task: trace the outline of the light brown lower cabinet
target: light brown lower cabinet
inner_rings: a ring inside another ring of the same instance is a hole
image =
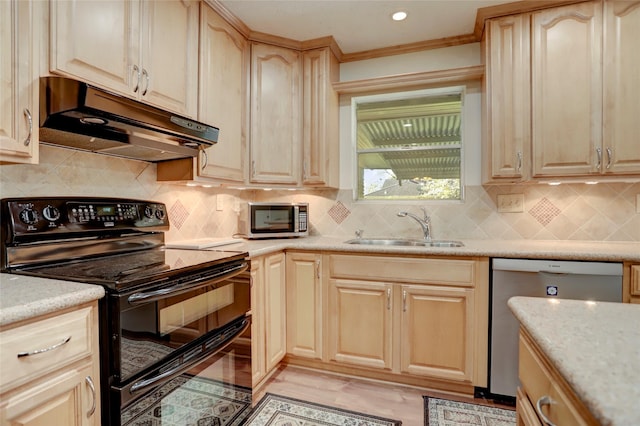
[[[419,385],[440,387],[444,390],[469,391],[475,386],[486,386],[487,369],[488,309],[488,258],[429,258],[350,254],[288,253],[287,291],[288,295],[288,362],[327,370]],[[317,313],[320,308],[324,315]]]
[[[251,259],[251,270],[252,326],[251,331],[252,353],[252,380],[253,386],[257,386],[275,369],[286,354],[286,299],[285,276],[285,256],[282,252]]]
[[[626,302],[640,304],[640,264],[635,264],[626,262],[624,263],[623,278],[623,302]]]
[[[49,425],[82,426],[100,426],[100,398],[97,301],[63,313],[35,319],[15,327],[7,326],[0,331],[0,356],[1,360],[0,377],[0,426],[14,425],[32,426]]]
[[[517,401],[516,405],[518,426],[525,426],[553,424],[558,425],[599,425],[599,423],[580,400],[526,331],[521,328],[519,342],[519,377],[521,385],[517,392]]]
[[[301,252],[286,252],[286,283],[287,337],[287,353],[297,356],[312,359],[322,359],[322,327],[323,311],[321,254]]]

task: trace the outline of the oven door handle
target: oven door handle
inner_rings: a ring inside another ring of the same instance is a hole
[[[223,340],[220,345],[203,354],[178,365],[175,367],[153,377],[136,382],[131,386],[129,390],[131,394],[137,393],[155,386],[162,382],[179,375],[188,370],[193,366],[201,362],[205,359],[219,352],[225,348],[240,335],[246,331],[250,324],[250,320],[248,318],[244,318],[234,330],[233,334],[226,334],[222,336]]]
[[[152,302],[187,292],[223,281],[233,277],[247,270],[248,266],[248,262],[245,262],[233,268],[225,270],[224,272],[210,275],[199,279],[194,282],[183,283],[151,291],[135,293],[128,297],[128,302],[133,305]]]

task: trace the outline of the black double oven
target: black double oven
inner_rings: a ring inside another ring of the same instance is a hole
[[[5,198],[1,201],[2,226],[2,272],[102,285],[106,294],[99,302],[102,424],[112,426],[127,424],[135,414],[123,414],[138,401],[179,376],[200,376],[251,393],[250,336],[250,283],[247,252],[168,249],[164,247],[164,233],[170,228],[166,206],[161,203],[127,199],[73,197]]]

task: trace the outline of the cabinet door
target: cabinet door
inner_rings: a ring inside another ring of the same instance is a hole
[[[485,96],[486,156],[484,166],[489,168],[489,173],[485,173],[485,180],[489,181],[495,179],[513,181],[526,180],[531,163],[530,152],[530,101],[529,14],[521,14],[492,20],[488,23],[485,47],[486,72],[485,77]]]
[[[292,50],[253,42],[251,49],[251,116],[250,155],[251,161],[250,182],[297,185],[299,181],[301,156],[300,149],[302,136],[301,127],[301,77],[299,52]]]
[[[339,147],[339,97],[331,84],[339,79],[339,62],[329,48],[304,52],[303,59],[304,88],[303,93],[304,104],[303,123],[303,185],[330,187],[339,187],[339,166],[340,162]]]
[[[604,132],[603,149],[605,150],[603,172],[617,174],[640,173],[640,102],[640,52],[638,44],[640,37],[640,2],[620,1],[606,1],[605,6],[605,23],[604,46],[605,51],[604,64]]]
[[[602,5],[597,1],[538,11],[532,15],[532,121],[533,171],[534,177],[583,175],[600,172],[602,165],[602,42]]]
[[[194,118],[197,116],[198,94],[198,79],[199,1],[144,1],[142,8],[141,33],[141,76],[140,87],[142,100],[152,105]]]
[[[0,83],[1,98],[0,103],[0,163],[8,162],[15,163],[38,163],[38,109],[39,87],[38,79],[39,61],[38,26],[34,25],[35,9],[40,3],[28,1],[1,1],[0,6]]]
[[[252,385],[255,386],[266,376],[265,343],[265,305],[264,282],[264,262],[263,258],[251,259],[251,269],[250,273],[251,279],[251,310],[252,314],[251,337]]]
[[[474,334],[473,323],[474,317],[472,289],[434,286],[402,286],[401,355],[401,372],[406,373],[466,382],[471,382],[473,375],[473,350]]]
[[[240,182],[244,181],[244,168],[246,145],[246,134],[248,127],[248,85],[249,45],[245,38],[214,11],[203,3],[201,21],[200,60],[200,83],[199,120],[217,127],[221,129],[218,143],[212,147],[208,148],[200,158],[199,173],[202,176]]]
[[[287,296],[287,353],[301,357],[318,359],[322,359],[322,312],[323,308],[321,288],[321,254],[287,252],[286,256],[287,268],[286,286]]]
[[[265,326],[266,371],[268,372],[278,365],[286,353],[286,299],[285,276],[286,270],[285,257],[284,253],[279,253],[265,258],[264,268],[265,278],[264,286],[265,298]]]
[[[139,36],[140,4],[139,0],[125,1],[100,1],[70,0],[70,1],[50,1],[51,32],[50,70],[55,73],[62,73],[90,83],[98,85],[128,96],[137,96],[134,90],[138,82],[138,75],[133,65],[139,66]]]
[[[392,369],[392,284],[385,283],[331,279],[329,283],[329,360],[380,369]]]
[[[0,404],[0,426],[16,425],[32,426],[51,425],[80,426],[100,425],[100,412],[97,391],[98,382],[93,382],[95,377],[93,365],[90,364],[78,369],[71,369],[52,376],[37,385],[31,386],[22,392],[3,398]],[[91,386],[88,380],[92,381]]]

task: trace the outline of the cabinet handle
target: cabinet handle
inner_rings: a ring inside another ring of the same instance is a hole
[[[602,150],[599,146],[597,149],[596,147],[597,158],[596,170],[600,170],[602,162]]]
[[[612,163],[613,153],[612,149],[609,147],[606,148],[607,156],[607,163],[606,168],[607,170],[610,169]]]
[[[70,341],[71,337],[72,336],[69,336],[59,343],[56,344],[47,348],[34,350],[33,351],[19,352],[17,355],[18,358],[34,355],[54,350],[59,348]]]
[[[389,287],[387,290],[387,310],[390,310],[391,308],[391,290]]]
[[[255,179],[256,173],[256,166],[255,161],[256,160],[252,161],[252,177],[254,177]]]
[[[520,172],[522,168],[522,163],[523,157],[522,152],[518,151],[516,155],[517,155],[517,163],[516,172]]]
[[[25,146],[29,146],[31,141],[31,138],[33,130],[33,123],[32,116],[28,108],[24,108],[24,114],[27,120],[28,124],[28,134],[25,140],[24,139],[24,144]]]
[[[316,275],[317,279],[320,279],[320,260],[316,260],[315,262],[316,270]]]
[[[555,424],[548,419],[546,415],[542,412],[542,410],[541,406],[544,405],[549,405],[557,403],[548,396],[546,395],[539,398],[536,403],[536,409],[539,415],[547,426],[555,426]]]
[[[91,377],[90,376],[86,376],[85,381],[89,387],[91,391],[92,397],[92,405],[88,412],[87,413],[87,418],[91,417],[94,413],[96,408],[96,395],[95,386]]]
[[[407,306],[406,302],[407,296],[407,291],[405,290],[403,290],[402,302],[403,304],[403,312],[406,312],[407,310]]]
[[[150,82],[150,78],[148,73],[146,69],[143,68],[142,71],[142,75],[145,77],[146,83],[145,87],[142,93],[142,96],[145,96],[147,93],[149,86]]]
[[[206,151],[207,150],[202,150],[201,152],[203,156],[203,163],[201,167],[201,170],[203,170],[207,167],[208,163],[208,155]]]
[[[138,89],[139,91],[140,81],[140,70],[138,66],[134,64],[133,66],[133,70],[136,74],[136,84],[133,90],[134,93],[137,93]]]

